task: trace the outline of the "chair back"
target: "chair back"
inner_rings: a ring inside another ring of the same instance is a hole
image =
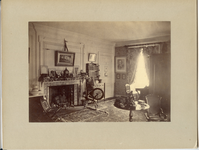
[[[40,98],[40,101],[43,108],[45,112],[49,112],[47,111],[51,108],[46,99],[42,98]]]
[[[147,87],[143,87],[145,88],[136,88],[137,93],[138,95],[138,99],[141,100],[145,100],[146,98],[145,99],[146,95],[150,94],[149,93],[149,88]]]
[[[150,94],[146,96],[146,101],[149,105],[150,106],[149,110],[149,114],[156,114],[160,111],[161,105],[161,100],[162,98],[157,95],[151,94]]]

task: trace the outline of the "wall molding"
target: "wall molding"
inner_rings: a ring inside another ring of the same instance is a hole
[[[33,25],[36,29],[36,31],[44,34],[59,35],[60,38],[65,38],[67,42],[67,39],[72,38],[76,39],[77,40],[73,42],[78,42],[82,44],[86,44],[88,42],[93,43],[93,45],[100,44],[107,47],[111,47],[115,46],[115,43],[103,40],[104,39],[100,39],[93,37],[92,37],[78,33],[73,32],[69,31],[68,31],[61,29],[56,28],[43,25],[42,25],[38,23],[32,23]],[[57,36],[56,38],[58,38]]]

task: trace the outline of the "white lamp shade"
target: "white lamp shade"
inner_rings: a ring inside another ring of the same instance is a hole
[[[46,66],[41,66],[41,74],[48,74],[48,67]]]

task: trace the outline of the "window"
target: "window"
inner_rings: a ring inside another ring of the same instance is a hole
[[[134,92],[135,90],[135,88],[144,88],[145,86],[149,86],[149,81],[146,71],[144,58],[143,53],[143,49],[142,49],[140,54],[138,60],[137,68],[134,81],[131,85],[131,88]]]

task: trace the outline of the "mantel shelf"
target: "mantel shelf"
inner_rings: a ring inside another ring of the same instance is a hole
[[[42,93],[40,93],[36,95],[29,95],[29,98],[40,97],[44,96],[44,94]]]
[[[77,82],[78,81],[79,82],[81,80],[77,79],[75,80],[64,80],[56,81],[52,81],[42,82],[45,83],[55,83],[68,82]]]

